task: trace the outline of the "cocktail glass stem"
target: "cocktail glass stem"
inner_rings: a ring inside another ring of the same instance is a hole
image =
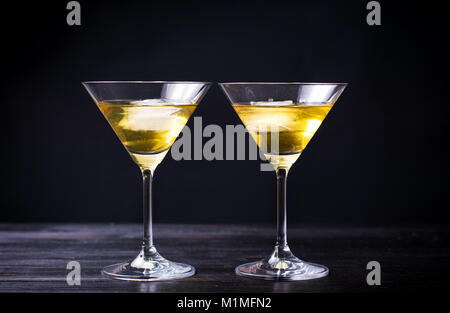
[[[277,236],[276,249],[282,249],[287,246],[287,204],[286,200],[287,192],[287,177],[289,169],[280,168],[276,171],[277,181]]]
[[[289,260],[296,258],[292,253],[287,243],[287,177],[289,169],[287,168],[279,168],[276,170],[277,182],[277,239],[274,251],[268,260],[268,264],[275,270],[278,270],[283,268],[287,265]]]
[[[152,169],[142,168],[143,184],[143,242],[142,247],[145,258],[151,256],[151,251],[153,247],[153,242],[152,219],[153,210],[152,203],[152,186],[153,174]]]
[[[243,276],[271,280],[302,280],[322,277],[328,275],[328,269],[324,266],[312,263],[305,262],[296,257],[291,251],[287,243],[287,177],[289,168],[276,168],[277,184],[277,239],[275,247],[272,253],[269,257],[259,261],[243,264],[236,268],[236,274]]]

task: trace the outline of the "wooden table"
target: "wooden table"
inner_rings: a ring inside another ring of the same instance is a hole
[[[275,234],[274,228],[270,226],[228,225],[187,225],[155,224],[155,242],[160,253],[170,260],[183,262],[196,266],[197,274],[193,277],[177,281],[144,283],[117,281],[103,278],[99,272],[103,266],[123,261],[136,255],[140,245],[141,225],[101,224],[0,224],[0,292],[254,292],[369,292],[392,291],[431,291],[444,288],[448,277],[450,260],[448,228],[443,226],[385,227],[360,228],[308,226],[300,227],[290,227],[288,237],[291,248],[296,255],[306,260],[327,265],[330,270],[330,276],[317,280],[297,282],[273,282],[248,279],[236,276],[233,271],[236,265],[267,256],[271,251]],[[366,282],[367,262],[377,260],[381,265],[381,286],[368,286]],[[81,264],[81,286],[70,286],[66,283],[67,263],[73,259]]]

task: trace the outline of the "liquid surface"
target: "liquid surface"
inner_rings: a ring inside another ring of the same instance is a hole
[[[276,169],[281,168],[290,168],[296,161],[311,139],[332,107],[332,104],[304,105],[271,105],[267,101],[258,106],[257,102],[249,104],[237,103],[232,106],[267,159]]]
[[[124,100],[115,100],[97,103],[99,108],[135,162],[140,166],[154,170],[164,157],[194,111],[197,105],[189,104],[174,104],[166,103],[158,99],[153,99],[149,100],[136,101]]]

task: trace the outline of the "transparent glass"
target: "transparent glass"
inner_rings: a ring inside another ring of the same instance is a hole
[[[210,83],[200,82],[137,81],[94,81],[82,83],[85,87],[134,161],[141,169],[143,180],[143,239],[141,251],[133,260],[108,266],[102,270],[102,274],[107,277],[124,280],[141,281],[154,281],[178,279],[195,275],[195,269],[190,265],[168,261],[158,253],[153,243],[152,220],[152,180],[156,167],[163,159],[191,115],[209,88]]]
[[[262,260],[240,265],[235,270],[236,274],[242,276],[270,280],[307,280],[327,276],[329,272],[328,268],[322,265],[306,262],[296,257],[291,251],[287,242],[287,202],[286,198],[287,178],[290,167],[294,164],[345,88],[347,84],[335,83],[251,83],[237,82],[219,84],[238,115],[261,151],[274,168],[277,180],[277,237],[274,249],[270,256]]]

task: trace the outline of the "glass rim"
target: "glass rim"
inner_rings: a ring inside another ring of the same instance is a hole
[[[99,81],[83,81],[80,83],[85,84],[123,84],[121,83],[127,84],[125,83],[132,84],[161,84],[165,83],[176,84],[200,84],[209,85],[214,84],[211,82],[189,81],[162,81],[164,80],[159,81],[155,80],[156,81],[140,81],[136,80],[136,81],[129,80],[120,81],[112,80],[110,81],[106,80],[103,80]]]
[[[226,82],[222,83],[217,83],[222,86],[223,85],[331,85],[342,86],[346,86],[349,84],[347,83],[338,83],[318,82]]]

